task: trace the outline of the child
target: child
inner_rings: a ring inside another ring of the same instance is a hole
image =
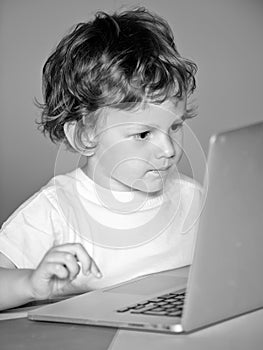
[[[196,222],[200,209],[200,187],[191,179],[182,176],[175,170],[182,153],[182,130],[184,120],[193,116],[193,110],[187,107],[187,98],[194,91],[196,64],[180,56],[175,46],[171,30],[164,20],[142,8],[133,10],[114,14],[98,13],[93,21],[78,24],[71,32],[63,38],[47,61],[43,69],[43,83],[44,101],[40,126],[54,142],[62,141],[71,150],[86,158],[86,164],[67,174],[56,176],[45,186],[17,209],[3,225],[0,236],[0,309],[5,309],[29,302],[72,293],[79,293],[111,285],[146,274],[191,264]]]

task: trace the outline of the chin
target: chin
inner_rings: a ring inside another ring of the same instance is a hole
[[[159,179],[161,180],[155,181],[155,183],[144,183],[144,186],[134,186],[133,189],[142,192],[150,194],[155,194],[163,190],[165,182],[163,179]]]
[[[148,194],[154,194],[163,190],[167,177],[163,177],[159,176],[160,177],[151,178],[145,179],[147,178],[139,178],[128,181],[123,182],[125,181],[118,180],[122,185],[123,186],[123,190],[129,191],[130,190],[137,191]]]

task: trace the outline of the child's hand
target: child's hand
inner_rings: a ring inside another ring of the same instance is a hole
[[[88,275],[90,273],[94,274],[99,279],[102,275],[98,267],[82,245],[77,243],[69,243],[61,245],[52,248],[47,252],[38,266],[32,273],[29,278],[30,287],[33,295],[36,300],[42,299],[46,299],[52,296],[52,295],[61,294],[63,288],[76,278],[80,271],[80,265],[81,265],[83,273]]]

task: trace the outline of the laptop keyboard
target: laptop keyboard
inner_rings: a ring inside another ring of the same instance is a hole
[[[159,316],[181,317],[182,315],[183,308],[185,297],[185,290],[181,290],[183,291],[178,291],[165,294],[127,307],[116,310],[120,313],[129,312],[135,314],[139,314]]]

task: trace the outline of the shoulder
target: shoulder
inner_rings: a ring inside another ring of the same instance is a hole
[[[57,190],[63,188],[66,192],[68,186],[69,188],[69,183],[73,181],[72,178],[74,172],[68,174],[56,176],[50,179],[47,184],[40,188],[37,192],[32,195],[14,211],[4,223],[3,222],[2,229],[12,223],[17,223],[27,221],[27,219],[32,222],[45,223],[54,216],[58,216],[59,210],[59,203],[57,197]]]
[[[65,193],[70,190],[70,183],[74,182],[74,177],[70,172],[69,174],[61,175],[54,177],[44,186],[37,192],[25,201],[3,224],[0,233],[0,245],[1,249],[0,262],[0,266],[9,267],[15,266],[32,268],[36,266],[46,251],[56,242],[62,242],[68,237],[70,229],[67,224],[66,217],[66,213],[62,213],[61,207],[64,207],[61,203],[61,198],[58,199],[57,192],[63,189]]]

